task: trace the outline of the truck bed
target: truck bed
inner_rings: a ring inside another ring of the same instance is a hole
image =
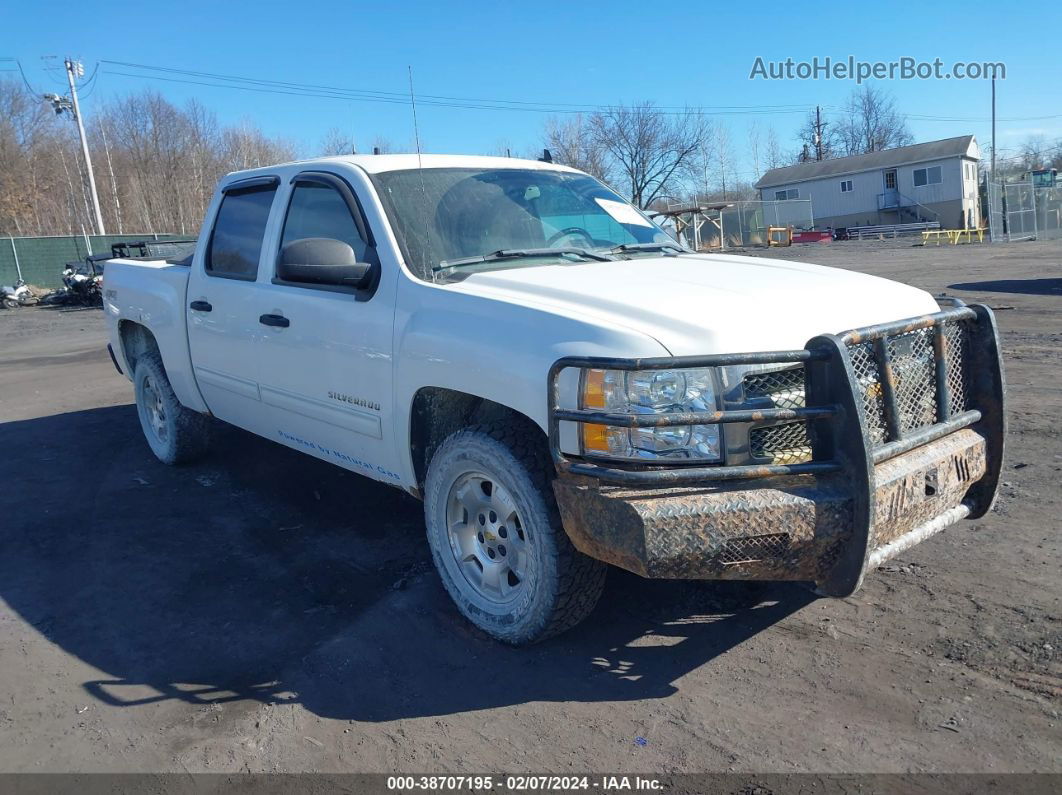
[[[167,375],[177,396],[184,405],[199,411],[207,410],[195,383],[189,351],[186,324],[187,293],[190,269],[186,264],[178,264],[165,259],[120,258],[108,261],[104,274],[103,291],[104,306],[107,316],[112,349],[125,375],[132,378],[132,367],[126,356],[125,339],[120,323],[138,323],[150,328],[166,366]]]

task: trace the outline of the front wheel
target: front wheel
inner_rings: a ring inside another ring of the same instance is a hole
[[[162,462],[168,464],[181,464],[191,462],[202,454],[208,445],[210,425],[209,418],[182,405],[177,398],[168,380],[160,356],[154,352],[142,354],[136,361],[133,380],[138,415],[145,438],[156,457]]]
[[[426,478],[425,509],[428,542],[441,580],[460,611],[472,623],[498,640],[515,645],[534,643],[564,631],[584,619],[595,606],[603,588],[606,566],[574,549],[561,525],[550,483],[550,461],[536,430],[520,428],[515,422],[501,422],[467,428],[448,437],[434,454]]]

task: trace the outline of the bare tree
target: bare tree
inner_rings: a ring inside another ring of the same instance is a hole
[[[801,147],[799,159],[806,161],[819,161],[837,157],[839,151],[844,148],[840,138],[840,131],[834,123],[827,120],[822,114],[820,107],[811,110],[797,133],[797,140]]]
[[[595,128],[590,120],[584,118],[580,113],[564,120],[551,118],[546,121],[545,140],[546,146],[555,162],[581,170],[603,181],[609,181],[607,148],[595,133]]]
[[[882,90],[868,83],[852,91],[843,107],[840,119],[835,122],[835,130],[840,149],[844,155],[862,154],[911,144],[914,140],[903,115],[896,108],[894,99]]]
[[[761,168],[763,153],[763,147],[762,138],[758,122],[754,120],[750,124],[747,131],[748,141],[748,150],[753,172],[758,176],[762,173]]]
[[[767,169],[774,169],[785,165],[793,158],[787,158],[782,151],[776,131],[774,127],[769,127],[767,131],[766,142],[765,146],[766,150],[765,160]]]
[[[641,207],[648,207],[657,198],[669,192],[677,192],[683,183],[696,175],[699,154],[711,134],[712,127],[702,114],[692,109],[676,114],[669,114],[658,110],[648,101],[630,107],[620,106],[595,114],[590,119],[592,139],[607,155],[607,173],[616,181],[624,185],[631,201]]]
[[[195,234],[220,176],[235,169],[293,159],[296,151],[290,143],[266,137],[250,123],[233,130],[220,128],[213,113],[194,100],[183,107],[176,107],[154,91],[124,97],[99,109],[90,117],[87,131],[106,225],[123,233],[168,232]],[[0,81],[0,235],[78,234],[92,227],[84,184],[84,166],[75,130],[68,115],[56,116],[40,98],[29,93],[21,82]]]
[[[1022,171],[1026,171],[1047,168],[1052,154],[1045,135],[1041,134],[1026,137],[1019,148],[1019,160]]]
[[[368,151],[378,154],[387,154],[399,151],[391,140],[381,135],[376,135],[372,141],[371,147]],[[407,148],[407,151],[415,151],[416,145]]]
[[[356,153],[356,146],[353,136],[344,132],[337,127],[333,127],[325,134],[317,148],[317,155],[322,156],[347,155]]]
[[[729,127],[722,123],[714,128],[714,146],[716,169],[722,200],[728,200],[728,181],[732,199],[737,180],[734,170],[734,158]]]
[[[12,234],[42,234],[55,230],[63,232],[78,231],[81,219],[71,214],[74,187],[61,166],[58,153],[75,158],[71,130],[36,96],[30,94],[21,82],[0,81],[0,230]]]

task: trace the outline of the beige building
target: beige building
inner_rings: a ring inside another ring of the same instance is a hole
[[[938,221],[942,228],[975,228],[980,226],[978,191],[978,146],[974,136],[968,135],[859,155],[798,164],[769,170],[756,184],[761,200],[811,199],[816,228]]]

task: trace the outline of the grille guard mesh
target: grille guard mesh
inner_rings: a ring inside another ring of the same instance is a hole
[[[875,448],[934,425],[951,416],[963,413],[971,407],[966,385],[972,381],[968,372],[969,358],[970,320],[957,320],[884,337],[884,357],[879,358],[881,347],[870,341],[849,345],[848,349],[861,399],[861,412],[868,438]],[[754,459],[775,463],[795,463],[812,460],[811,441],[805,424],[792,422],[750,428],[748,449]],[[781,408],[805,406],[805,367],[748,374],[743,381],[746,399]],[[892,373],[896,406],[896,436],[890,432],[882,373],[884,361],[888,362]],[[938,350],[944,372],[946,389],[941,390],[936,383]]]

